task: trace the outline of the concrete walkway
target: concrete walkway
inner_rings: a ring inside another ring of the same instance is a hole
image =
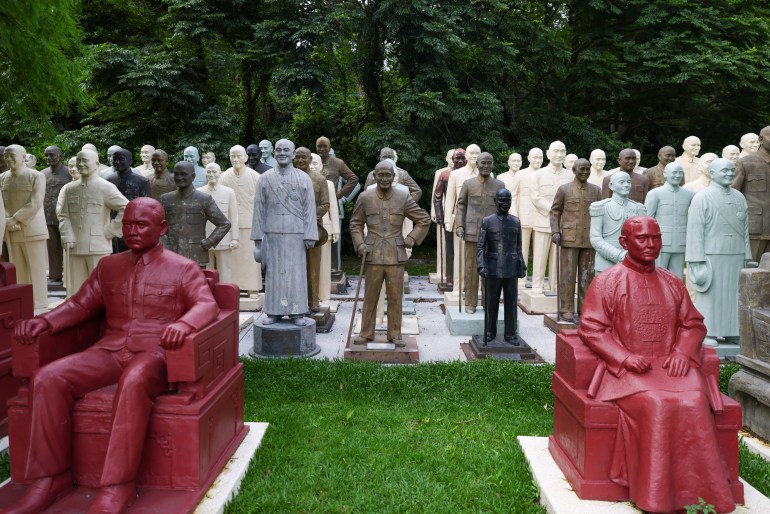
[[[410,293],[405,295],[405,299],[414,301],[420,332],[416,337],[420,352],[420,362],[458,360],[466,360],[460,344],[468,342],[469,336],[453,336],[449,334],[445,319],[445,315],[442,311],[443,295],[438,292],[436,285],[428,283],[428,277],[410,277]],[[332,302],[340,302],[332,331],[326,334],[317,334],[316,342],[321,348],[321,352],[313,358],[342,359],[352,311],[357,279],[351,278],[347,295],[332,295]],[[555,363],[555,335],[543,325],[543,315],[527,315],[518,308],[519,334],[546,362]],[[251,323],[246,322],[252,316],[257,319],[261,316],[261,312],[253,313],[242,312],[242,328],[240,336],[240,355],[247,355],[252,348],[253,338]],[[359,317],[362,303],[359,299],[358,310]],[[363,296],[364,282],[361,293]]]

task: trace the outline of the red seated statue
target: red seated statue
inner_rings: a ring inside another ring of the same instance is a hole
[[[681,279],[654,263],[661,249],[661,232],[656,220],[642,215],[625,221],[619,242],[628,252],[623,261],[598,275],[588,290],[577,333],[562,333],[557,343],[557,365],[553,386],[555,395],[554,432],[548,447],[580,498],[611,500],[629,499],[646,512],[671,512],[699,502],[699,496],[720,512],[731,512],[743,499],[743,489],[737,475],[737,431],[740,426],[740,406],[718,392],[718,362],[713,350],[701,348],[706,331],[701,314],[696,310]]]
[[[29,433],[18,436],[27,448],[17,458],[23,463],[22,476],[27,486],[23,495],[3,512],[22,513],[40,512],[73,487],[73,405],[87,393],[115,384],[110,432],[98,491],[87,512],[123,512],[136,498],[136,484],[155,398],[169,389],[165,351],[175,352],[191,333],[199,331],[218,317],[219,308],[204,274],[195,262],[164,249],[158,240],[169,230],[161,204],[152,198],[137,198],[127,205],[123,219],[123,234],[129,251],[103,258],[90,277],[72,298],[50,312],[15,324],[14,336],[19,343],[28,346],[47,333],[56,334],[95,317],[104,316],[101,337],[88,349],[53,361],[33,373],[29,382]],[[16,447],[11,433],[11,452]]]

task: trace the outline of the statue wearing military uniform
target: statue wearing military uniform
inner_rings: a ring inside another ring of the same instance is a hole
[[[378,163],[375,169],[376,188],[364,191],[359,197],[350,220],[350,231],[354,246],[360,256],[366,251],[366,281],[360,334],[353,341],[357,344],[365,344],[374,339],[377,305],[383,282],[385,283],[388,307],[387,339],[398,347],[405,346],[401,332],[404,267],[408,258],[406,249],[420,243],[426,236],[431,223],[429,214],[418,206],[406,190],[392,188],[395,171],[394,166],[390,160]],[[414,221],[414,228],[406,237],[402,234],[404,217]],[[364,238],[364,224],[368,230]]]
[[[401,184],[407,187],[413,199],[417,202],[419,201],[422,195],[422,190],[407,171],[397,166],[396,167],[396,177],[397,183]],[[380,157],[380,161],[387,159],[389,159],[396,163],[396,158],[395,151],[388,147],[381,148]],[[364,187],[365,190],[375,183],[374,171],[371,171],[367,176]]]
[[[495,197],[500,188],[505,188],[505,184],[499,180],[491,177],[494,164],[492,155],[486,152],[479,154],[477,163],[478,167],[478,175],[464,181],[458,197],[455,218],[455,234],[464,241],[464,268],[461,272],[465,293],[465,312],[474,314],[478,301],[479,276],[476,261],[478,241],[481,225],[484,218],[495,213]]]
[[[612,197],[591,204],[590,209],[591,220],[590,241],[596,252],[594,268],[596,272],[600,272],[622,261],[627,252],[620,244],[619,240],[623,223],[631,217],[647,214],[644,205],[629,199],[632,183],[630,174],[620,171],[609,177],[609,188],[613,193]]]
[[[496,213],[483,218],[478,239],[476,261],[478,272],[486,280],[485,297],[485,307],[487,311],[484,342],[492,341],[496,338],[500,296],[502,291],[504,300],[504,341],[511,342],[516,336],[517,279],[526,277],[527,265],[523,258],[521,243],[521,229],[519,219],[509,213],[512,199],[509,189],[501,188],[495,196]]]
[[[559,319],[563,321],[574,322],[574,313],[581,314],[586,292],[594,274],[594,265],[595,251],[591,245],[590,236],[590,204],[601,200],[601,188],[587,182],[591,172],[591,163],[585,159],[579,159],[573,164],[574,181],[561,185],[556,192],[550,214],[550,221],[553,243],[559,247]],[[578,284],[578,303],[576,311],[574,301],[576,280]]]
[[[210,195],[196,190],[194,186],[195,168],[189,161],[181,161],[174,166],[174,177],[177,187],[177,191],[164,194],[159,199],[164,208],[169,226],[168,232],[162,239],[164,247],[196,262],[203,267],[209,262],[209,250],[217,246],[229,231],[232,226]],[[207,220],[216,227],[207,238],[206,234],[206,224]]]
[[[56,214],[56,205],[59,194],[64,185],[72,181],[67,167],[62,161],[62,152],[57,146],[50,146],[45,149],[44,155],[48,167],[42,171],[46,180],[46,186],[43,209],[48,229],[49,237],[46,241],[49,261],[49,281],[54,282],[61,282],[63,275],[63,252],[59,227],[59,221]]]
[[[628,196],[632,201],[643,204],[650,187],[650,180],[646,175],[634,172],[637,162],[637,156],[633,149],[627,148],[620,151],[618,160],[619,168],[616,172],[609,176],[604,178],[602,185],[602,197],[607,199],[613,196],[613,192],[609,186],[609,182],[612,176],[616,173],[625,172],[631,179],[631,189]]]
[[[656,264],[667,269],[683,279],[684,265],[684,257],[687,227],[688,209],[695,193],[691,190],[679,187],[684,176],[684,170],[680,163],[672,162],[665,166],[664,173],[665,183],[660,187],[651,190],[648,194],[645,203],[647,214],[657,220],[661,230],[662,240],[662,248]]]
[[[732,187],[741,192],[745,197],[748,207],[748,219],[750,244],[753,260],[758,262],[763,254],[769,249],[768,243],[770,239],[770,125],[760,130],[759,139],[759,150],[739,159],[736,168],[736,174]]]

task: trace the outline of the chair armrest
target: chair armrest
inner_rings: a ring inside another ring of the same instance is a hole
[[[92,345],[100,338],[102,331],[102,318],[93,318],[78,325],[64,330],[56,334],[46,333],[42,334],[35,343],[27,345],[19,343],[16,339],[12,337],[13,374],[18,377],[29,378],[39,368],[59,358],[82,351]]]

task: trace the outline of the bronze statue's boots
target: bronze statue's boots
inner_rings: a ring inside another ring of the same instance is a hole
[[[86,514],[120,514],[126,511],[131,504],[135,501],[137,495],[136,490],[136,483],[133,481],[122,484],[103,486],[96,495],[94,500]]]
[[[353,343],[356,344],[366,344],[372,341],[372,339],[370,339],[360,336],[358,336],[353,339]]]
[[[321,309],[320,304],[315,304],[311,306],[310,307],[310,311],[316,313],[321,311]]]
[[[392,339],[388,341],[392,343],[397,347],[404,347],[407,345],[406,344],[403,339],[397,338],[399,339]]]
[[[61,474],[50,477],[44,477],[33,480],[28,486],[24,494],[10,507],[1,511],[4,514],[35,514],[40,512],[50,505],[57,499],[65,494],[72,489],[72,478],[70,472],[66,472]]]
[[[572,323],[574,319],[573,313],[564,312],[559,314],[559,321],[562,321]]]
[[[505,341],[510,343],[514,346],[520,346],[520,341],[517,336],[504,336]]]
[[[465,308],[465,312],[469,314],[471,314],[475,313],[476,309],[476,307],[472,306],[466,306]]]

